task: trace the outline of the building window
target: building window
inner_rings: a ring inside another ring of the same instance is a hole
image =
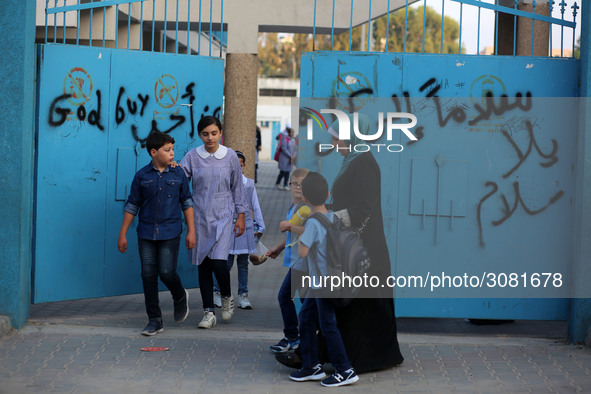
[[[295,89],[276,89],[263,88],[259,89],[259,95],[262,96],[283,97],[296,97],[297,95],[297,90]]]

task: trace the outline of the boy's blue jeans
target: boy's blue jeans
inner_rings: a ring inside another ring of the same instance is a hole
[[[240,295],[248,292],[248,267],[249,263],[248,258],[249,254],[242,254],[236,255],[230,254],[227,261],[228,271],[231,271],[234,261],[234,256],[236,256],[237,263],[238,277],[238,294]],[[214,291],[220,291],[218,283],[216,278],[214,278]]]
[[[141,263],[141,271],[144,293],[146,311],[150,321],[162,321],[162,314],[159,306],[158,285],[158,276],[170,291],[174,301],[182,300],[185,296],[185,292],[180,279],[177,273],[177,266],[180,236],[173,239],[155,241],[138,238],[138,246]]]
[[[331,363],[339,373],[351,368],[351,366],[340,333],[338,329],[334,306],[328,299],[316,298],[312,290],[309,295],[304,301],[299,314],[300,336],[300,352],[303,368],[311,368],[319,362],[318,355],[317,330],[316,318],[318,318],[320,329],[326,341],[327,351]]]
[[[293,340],[299,338],[298,321],[298,317],[292,295],[292,288],[291,284],[292,278],[292,269],[289,269],[279,290],[278,295],[278,300],[284,324],[284,336],[289,339]]]

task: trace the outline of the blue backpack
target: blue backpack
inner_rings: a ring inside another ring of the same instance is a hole
[[[326,241],[326,258],[327,262],[328,276],[349,277],[362,277],[369,270],[371,263],[370,257],[356,228],[345,226],[341,220],[335,215],[332,223],[323,213],[314,213],[308,218],[313,218],[319,221],[323,225],[327,232]],[[341,281],[341,285],[332,289],[326,294],[336,307],[344,307],[351,303],[360,292],[361,287],[351,286],[343,281]]]

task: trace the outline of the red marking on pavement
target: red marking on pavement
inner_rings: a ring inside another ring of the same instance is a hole
[[[141,351],[152,352],[163,351],[167,351],[171,348],[165,347],[144,347],[140,348]]]

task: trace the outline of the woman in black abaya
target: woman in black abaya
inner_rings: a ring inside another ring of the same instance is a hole
[[[340,171],[332,187],[332,210],[337,212],[346,208],[352,227],[362,228],[361,236],[370,255],[371,265],[368,276],[374,275],[380,277],[380,283],[384,283],[391,272],[388,248],[384,234],[381,205],[381,171],[371,152],[362,153],[340,149],[337,151],[344,156]],[[358,373],[390,368],[403,362],[398,343],[392,289],[386,286],[372,289],[371,298],[358,298],[346,307],[337,310],[337,321],[349,359]],[[347,143],[338,139],[338,121],[329,130],[333,138],[333,145],[343,146],[367,143],[353,135]],[[360,113],[359,120],[359,131],[366,136],[369,132],[369,119]]]

